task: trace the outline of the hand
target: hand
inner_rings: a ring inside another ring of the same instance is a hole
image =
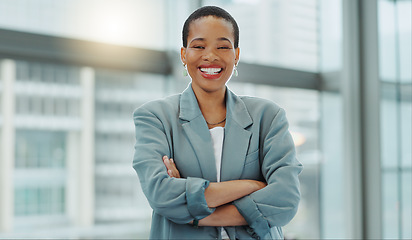
[[[167,169],[167,172],[170,177],[178,178],[182,178],[180,176],[180,174],[172,158],[169,159],[167,156],[164,156],[163,159],[163,161]]]

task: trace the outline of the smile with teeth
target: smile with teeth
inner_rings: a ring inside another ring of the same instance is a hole
[[[222,68],[200,68],[200,71],[209,75],[215,75],[219,74],[222,70]]]

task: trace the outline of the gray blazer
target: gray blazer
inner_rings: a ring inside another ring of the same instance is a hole
[[[188,223],[194,219],[203,219],[215,210],[208,207],[203,193],[210,181],[215,183],[217,175],[211,138],[208,127],[199,108],[196,98],[190,84],[183,93],[147,103],[138,108],[134,113],[134,117],[136,140],[133,166],[138,175],[142,189],[153,209],[152,223],[150,239],[220,239],[220,227],[194,227]],[[221,181],[244,179],[253,179],[267,182],[268,186],[233,202],[247,222],[249,226],[225,227],[231,239],[284,239],[281,227],[289,222],[295,215],[300,198],[298,174],[302,171],[302,165],[297,161],[293,141],[289,132],[284,110],[270,101],[252,97],[240,97],[227,89],[226,97],[227,115],[221,167]],[[178,179],[169,177],[162,160],[163,155],[173,158],[182,178]]]

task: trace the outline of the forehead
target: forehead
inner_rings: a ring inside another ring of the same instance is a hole
[[[222,18],[217,17],[213,16],[206,16],[195,20],[190,23],[189,28],[189,32],[188,39],[201,37],[202,38],[210,38],[216,37],[218,38],[225,37],[234,40],[234,30],[232,24],[228,21]]]

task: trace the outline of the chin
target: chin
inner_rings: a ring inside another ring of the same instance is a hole
[[[210,93],[220,91],[225,89],[226,88],[226,84],[225,83],[223,84],[203,84],[200,86],[205,92],[209,92]]]

